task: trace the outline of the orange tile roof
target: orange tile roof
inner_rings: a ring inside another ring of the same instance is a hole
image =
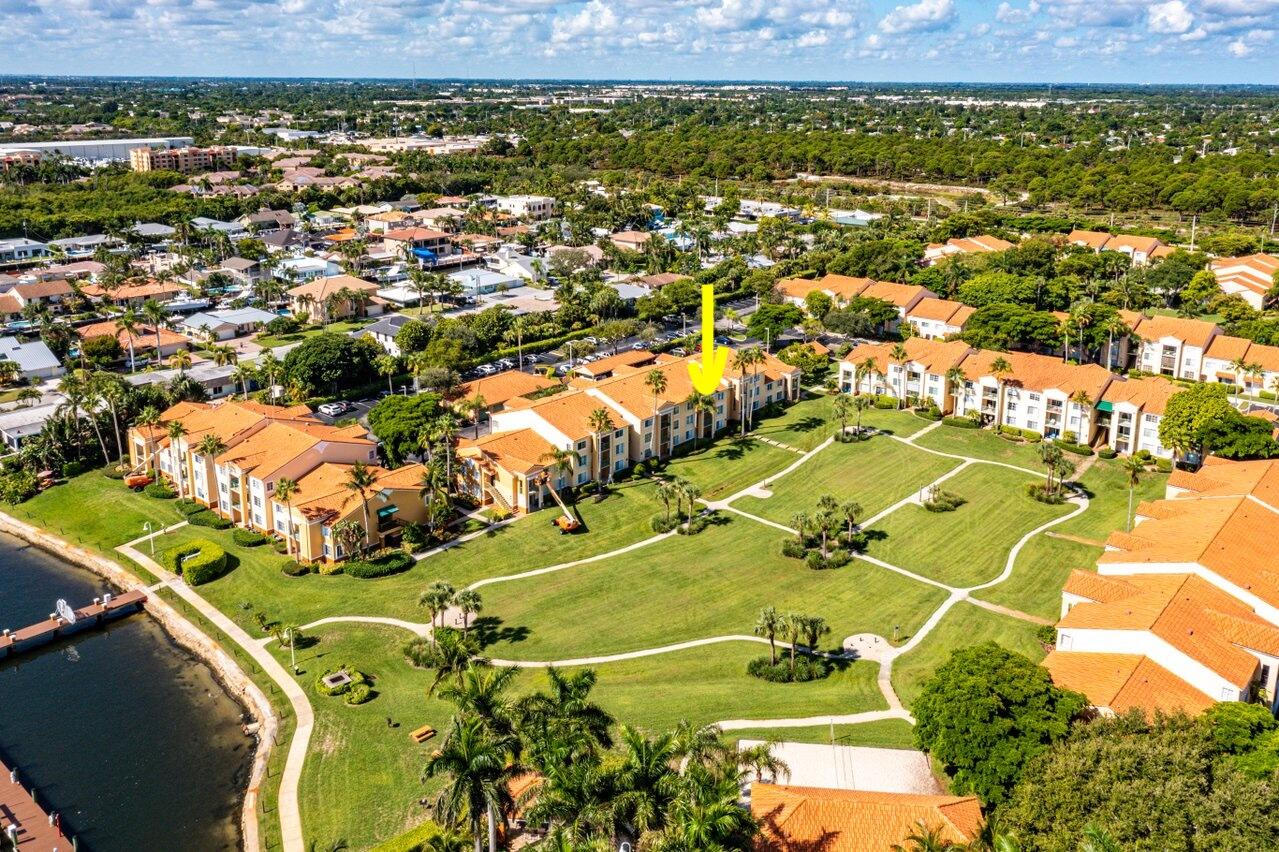
[[[988,234],[964,238],[952,238],[947,241],[947,245],[952,246],[963,252],[971,253],[975,252],[980,253],[1003,251],[1012,247],[1013,243]]]
[[[156,331],[152,326],[138,325],[136,334],[131,334],[117,327],[115,322],[110,320],[79,327],[75,330],[84,341],[91,338],[116,336],[121,348],[127,352],[131,342],[135,352],[154,349],[156,344]],[[162,327],[159,331],[160,346],[164,346],[189,343],[186,337]]]
[[[762,852],[792,852],[799,849],[820,850],[824,852],[885,852],[904,842],[922,824],[939,832],[942,840],[962,845],[976,836],[982,823],[980,803],[972,797],[873,792],[753,783],[751,787],[751,812],[760,825],[762,834],[755,847]]]
[[[372,293],[378,289],[378,284],[349,275],[342,274],[334,276],[321,277],[288,290],[288,295],[295,299],[305,296],[309,296],[317,302],[321,302],[330,295],[343,289],[360,290]]]
[[[863,289],[858,295],[865,298],[873,298],[880,299],[903,309],[925,296],[932,295],[930,291],[921,286],[890,282],[875,281]]]
[[[503,405],[513,398],[520,397],[560,384],[558,380],[547,378],[539,374],[531,374],[516,370],[508,370],[500,373],[466,382],[459,387],[460,395],[457,400],[470,400],[482,395],[490,408]]]
[[[1224,335],[1218,335],[1212,339],[1205,353],[1206,357],[1229,362],[1241,359],[1247,363],[1259,365],[1266,372],[1279,372],[1279,347],[1258,344],[1248,339]]]
[[[1170,474],[1169,485],[1206,497],[1252,496],[1279,511],[1279,460],[1261,460],[1237,462],[1209,456],[1199,471],[1192,473],[1177,468]]]
[[[948,341],[911,337],[902,342],[908,362],[919,363],[927,372],[937,375],[943,375],[952,367],[960,365],[970,353],[974,352],[968,344],[962,341]],[[893,343],[868,343],[860,345],[848,353],[843,360],[854,365],[863,363],[870,358],[874,359],[881,373],[886,372],[889,364],[894,363],[892,359]]]
[[[1247,256],[1215,259],[1210,265],[1211,270],[1216,274],[1219,284],[1232,283],[1263,296],[1273,284],[1273,276],[1279,272],[1279,256],[1263,254],[1255,254]]]
[[[1101,398],[1114,404],[1131,404],[1142,412],[1162,415],[1170,398],[1185,388],[1162,377],[1146,377],[1141,378],[1115,379],[1107,387]]]
[[[1251,682],[1258,666],[1258,660],[1241,646],[1279,656],[1279,630],[1232,597],[1201,578],[1188,574],[1141,574],[1123,578],[1122,583],[1131,589],[1129,594],[1109,597],[1123,587],[1117,583],[1104,590],[1109,599],[1077,604],[1057,624],[1059,629],[1129,630],[1149,632],[1239,687],[1244,688]],[[1082,588],[1074,579],[1087,573],[1076,571],[1068,578],[1064,591],[1079,594]]]
[[[1104,247],[1109,251],[1119,251],[1123,249],[1127,249],[1132,252],[1138,252],[1150,255],[1161,243],[1157,238],[1122,234],[1113,237]]]
[[[14,295],[10,293],[0,294],[0,315],[16,314],[21,313],[23,306],[19,299]]]
[[[1173,338],[1189,345],[1201,348],[1207,345],[1214,335],[1219,334],[1221,329],[1212,323],[1199,320],[1158,315],[1151,317],[1144,317],[1131,329],[1141,339],[1147,341],[1155,341],[1165,338]]]
[[[526,409],[534,412],[547,423],[571,440],[575,441],[591,436],[593,431],[590,425],[590,418],[595,411],[602,408],[608,411],[613,421],[620,425],[619,419],[604,401],[581,391],[567,391],[536,401]]]
[[[1078,365],[1065,363],[1054,357],[1022,352],[1004,352],[976,350],[965,359],[961,366],[968,377],[974,380],[993,375],[991,367],[997,359],[1002,358],[1013,368],[1006,379],[1009,384],[1035,391],[1058,390],[1068,397],[1081,390],[1095,401],[1101,398],[1106,386],[1116,377],[1099,364]]]
[[[1092,706],[1107,708],[1119,715],[1137,707],[1151,714],[1157,711],[1168,713],[1182,712],[1197,714],[1212,706],[1216,701],[1143,655],[1085,652],[1067,652],[1054,650],[1042,662],[1057,686],[1084,694]]]
[[[512,473],[527,475],[542,470],[545,466],[543,458],[556,448],[530,428],[508,432],[492,434],[473,440],[465,438],[460,439],[458,454],[460,458],[482,458]]]
[[[434,240],[447,239],[449,235],[447,233],[432,229],[419,227],[388,230],[381,236],[386,240],[405,242],[415,242],[425,240]]]
[[[862,293],[866,288],[875,283],[872,279],[834,274],[828,274],[820,279],[784,279],[778,282],[777,287],[783,294],[792,298],[803,299],[812,291],[823,291],[832,297],[847,300]]]
[[[655,354],[648,350],[626,350],[613,355],[602,358],[594,362],[581,364],[576,368],[579,373],[591,376],[596,376],[613,372],[621,367],[639,367],[654,363],[656,359]]]
[[[961,327],[976,309],[956,301],[932,297],[927,297],[919,301],[908,313],[908,318],[928,320],[942,322]]]
[[[87,283],[81,286],[81,293],[91,298],[106,298],[114,300],[120,300],[144,298],[160,298],[185,293],[186,289],[180,285],[172,283],[164,283],[154,280],[149,280],[144,283],[124,283],[110,291],[99,283]]]
[[[345,427],[335,427],[316,421],[291,420],[287,421],[274,421],[221,454],[216,460],[219,465],[230,464],[259,479],[266,480],[276,471],[320,443],[362,444],[370,448],[377,446],[358,423]]]
[[[1111,234],[1104,232],[1098,232],[1082,230],[1073,230],[1066,238],[1069,243],[1081,243],[1095,250],[1101,250],[1111,238]]]
[[[360,494],[346,487],[353,464],[324,463],[297,479],[297,489],[290,501],[290,506],[309,521],[324,521],[343,518],[361,506]],[[412,490],[412,496],[416,498],[425,468],[420,464],[411,464],[392,470],[376,465],[368,465],[367,469],[375,481],[368,492],[371,497],[384,490]]]

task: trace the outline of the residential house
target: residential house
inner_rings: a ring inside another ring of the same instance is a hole
[[[6,293],[0,294],[0,320],[7,323],[21,319],[23,307],[22,303],[17,296],[11,293]]]
[[[64,301],[75,294],[69,282],[64,279],[49,279],[17,284],[8,292],[16,297],[19,303],[23,308],[33,305],[46,307],[52,312],[56,313],[60,312]]]
[[[260,209],[256,212],[244,215],[234,220],[251,233],[256,235],[271,232],[291,229],[298,223],[292,212],[285,210]]]
[[[296,317],[306,313],[311,324],[325,324],[357,314],[356,300],[342,296],[343,292],[364,294],[369,300],[358,308],[365,315],[376,316],[382,312],[382,304],[374,299],[379,285],[350,275],[340,274],[315,279],[286,291],[290,301],[290,310]]]
[[[1167,255],[1172,251],[1156,238],[1131,235],[1112,235],[1106,232],[1074,230],[1066,238],[1067,244],[1088,248],[1095,252],[1114,251],[1127,255],[1133,264],[1140,266],[1148,265],[1150,261]]]
[[[23,342],[12,336],[0,337],[0,362],[11,362],[17,365],[16,377],[27,381],[55,378],[64,374],[65,370],[61,363],[44,342],[39,340]]]
[[[950,300],[932,297],[924,297],[906,312],[905,319],[909,322],[917,336],[927,338],[943,339],[961,334],[969,317],[974,313],[975,309],[962,303]]]
[[[1162,445],[1159,438],[1159,427],[1169,399],[1184,388],[1161,377],[1116,379],[1107,386],[1096,406],[1098,421],[1096,425],[1099,432],[1106,436],[1106,444],[1117,452],[1125,455],[1144,450],[1159,458],[1172,458],[1173,450]]]
[[[536,220],[546,220],[555,214],[556,202],[553,197],[533,195],[513,195],[511,196],[497,196],[494,200],[495,208],[515,217]]]
[[[1209,382],[1218,382],[1238,387],[1251,395],[1263,390],[1279,392],[1279,347],[1255,343],[1248,339],[1219,334],[1212,338],[1204,354],[1199,380]]]
[[[218,233],[223,234],[229,239],[235,241],[249,236],[248,230],[238,222],[228,222],[202,216],[197,216],[190,220],[190,224],[200,233]]]
[[[760,828],[761,835],[755,846],[756,852],[885,852],[910,846],[910,838],[925,830],[934,833],[940,844],[961,848],[977,838],[984,822],[978,798],[911,793],[896,793],[755,783],[750,787],[750,811]]]
[[[187,289],[182,284],[151,279],[141,282],[126,282],[117,287],[109,289],[95,282],[80,285],[82,294],[94,301],[116,306],[138,308],[149,299],[162,302],[188,295]]]
[[[243,287],[250,288],[262,279],[262,266],[258,260],[240,257],[232,257],[225,260],[220,264],[219,269]]]
[[[1258,253],[1248,256],[1213,259],[1209,267],[1216,277],[1219,286],[1226,295],[1237,295],[1255,309],[1262,310],[1266,295],[1274,285],[1276,276],[1279,272],[1279,256]]]
[[[265,324],[277,318],[276,314],[253,307],[238,308],[195,313],[184,318],[179,325],[181,332],[194,341],[205,341],[209,340],[222,341],[244,336],[260,330]]]
[[[188,348],[188,339],[164,327],[157,329],[152,325],[139,324],[135,333],[131,333],[118,328],[115,321],[109,320],[78,327],[76,331],[83,342],[99,337],[114,337],[118,340],[124,361],[132,367],[152,359],[164,359],[181,350]]]
[[[991,235],[979,235],[974,237],[958,238],[952,238],[943,243],[926,245],[923,262],[923,266],[931,266],[943,259],[959,254],[1000,252],[1012,247],[1013,243]]]
[[[1158,315],[1151,317],[1142,317],[1130,328],[1138,340],[1135,366],[1145,372],[1167,375],[1196,381],[1204,374],[1203,363],[1204,355],[1214,337],[1222,333],[1221,328],[1212,322]]]
[[[597,266],[604,262],[605,256],[603,250],[595,245],[589,245],[578,247],[563,245],[557,245],[546,248],[545,253],[548,267],[554,265],[556,256],[565,258],[561,262],[574,268],[569,271],[576,271],[576,268],[584,268]]]
[[[405,211],[397,210],[388,210],[372,214],[364,218],[364,225],[370,235],[379,235],[391,230],[412,227],[415,221],[415,217]]]
[[[411,220],[424,227],[440,231],[452,233],[456,231],[465,217],[464,213],[456,209],[447,207],[438,207],[418,211],[413,214]]]
[[[47,244],[23,237],[15,238],[0,239],[0,266],[13,265],[18,265],[35,262],[49,256],[49,248]]]
[[[809,293],[819,291],[832,298],[837,305],[848,302],[855,297],[879,299],[894,306],[898,314],[898,322],[904,319],[924,299],[937,298],[937,294],[921,286],[889,282],[832,274],[828,274],[821,279],[783,279],[777,286],[784,300],[802,307]],[[897,327],[895,322],[890,324],[890,329]]]
[[[401,256],[407,251],[432,266],[439,258],[446,257],[455,252],[448,233],[427,228],[411,227],[391,229],[381,234],[384,251]]]
[[[484,265],[489,269],[496,272],[521,279],[528,282],[540,282],[546,280],[546,269],[544,260],[526,255],[504,246],[497,251],[488,255],[484,259]]]
[[[351,556],[334,534],[335,528],[348,521],[364,526],[367,546],[374,549],[398,542],[404,523],[421,523],[426,520],[427,510],[420,493],[425,468],[420,464],[411,464],[392,470],[375,465],[366,465],[373,481],[366,495],[348,488],[353,464],[323,462],[295,480],[297,487],[287,502],[274,495],[271,502],[272,533],[290,542],[288,549],[302,563],[335,562]]]
[[[242,393],[245,389],[235,378],[238,368],[238,364],[226,364],[220,365],[210,360],[196,362],[183,371],[176,368],[154,369],[125,374],[121,377],[134,387],[147,385],[166,386],[180,375],[202,387],[208,400],[219,400],[229,396]],[[257,386],[255,380],[249,380],[248,389],[252,390]]]
[[[645,250],[653,235],[649,232],[637,231],[623,231],[608,235],[608,239],[618,250],[637,252],[641,252]]]

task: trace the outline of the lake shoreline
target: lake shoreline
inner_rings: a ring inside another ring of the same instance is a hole
[[[279,721],[264,693],[217,642],[168,603],[153,593],[148,593],[144,605],[145,611],[177,647],[205,664],[228,697],[259,725],[253,762],[247,783],[241,791],[240,843],[242,848],[255,852],[263,848],[257,818],[257,808],[261,785],[266,776],[267,762],[278,735]],[[147,584],[119,563],[90,551],[74,546],[41,528],[0,512],[0,531],[20,539],[54,557],[85,569],[121,590],[146,589]],[[83,605],[87,602],[73,602],[75,606]]]

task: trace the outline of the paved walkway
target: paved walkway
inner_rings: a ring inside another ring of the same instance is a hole
[[[254,660],[277,684],[289,700],[296,720],[296,727],[288,751],[279,787],[278,809],[283,852],[304,852],[305,846],[298,799],[298,787],[314,723],[314,714],[305,693],[292,676],[261,643],[249,635],[246,631],[197,593],[182,580],[136,547],[153,536],[146,536],[116,548],[118,552],[141,565],[161,579],[159,586],[170,588],[250,655]],[[177,527],[173,527],[152,535],[162,534]]]

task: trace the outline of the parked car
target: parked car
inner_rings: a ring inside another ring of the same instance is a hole
[[[507,358],[503,358],[495,363],[502,368],[507,369],[512,369],[515,365],[514,360]]]
[[[638,341],[634,343],[629,347],[633,350],[642,350],[648,348],[648,344],[642,341]]]
[[[321,404],[318,409],[320,413],[330,417],[337,417],[347,412],[350,407],[347,403],[339,401],[329,403]]]
[[[584,338],[585,342],[593,346],[599,345],[600,341],[598,337],[594,336],[588,336]]]
[[[487,376],[495,374],[498,370],[493,364],[483,364],[476,368],[476,373],[481,376]]]
[[[529,366],[534,365],[538,363],[538,357],[532,354],[523,356],[522,362],[524,366]]]
[[[677,347],[670,350],[671,354],[672,354],[678,357],[682,357],[687,356],[688,352],[685,348],[681,347]]]

